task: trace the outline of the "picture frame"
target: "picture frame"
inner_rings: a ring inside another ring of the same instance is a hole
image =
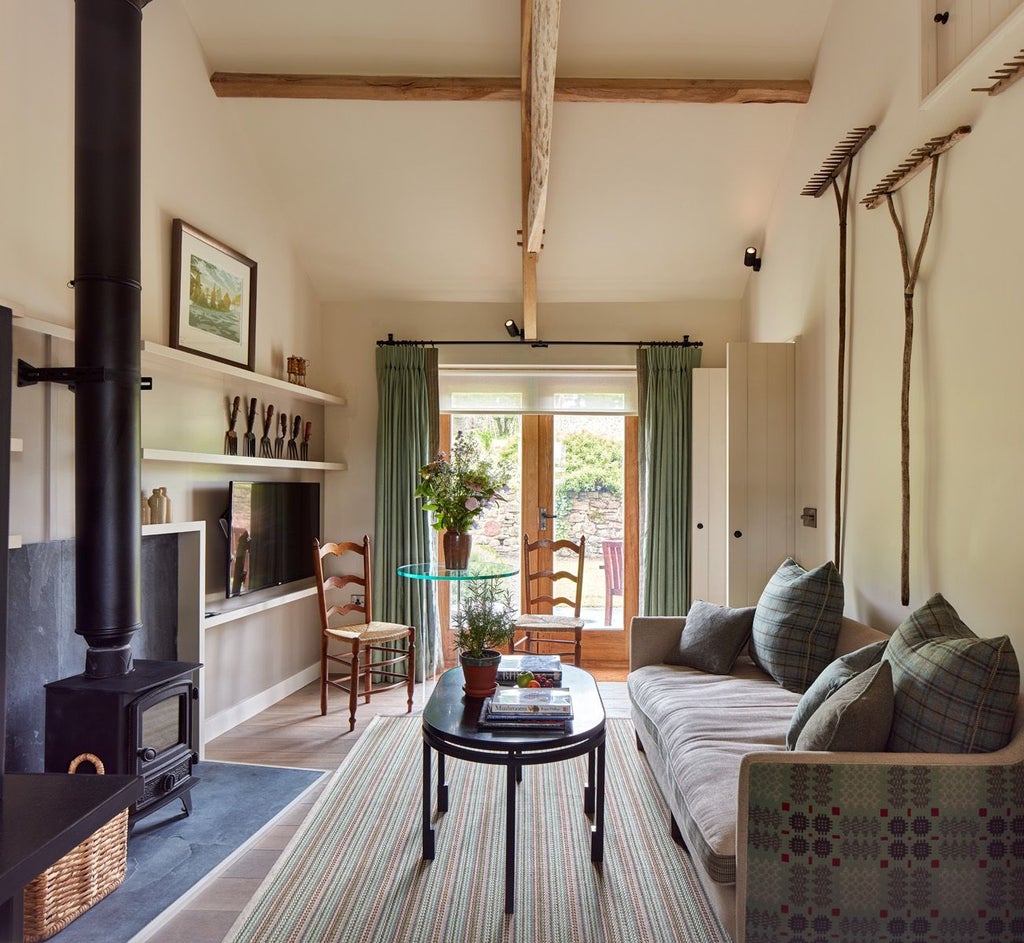
[[[179,218],[174,218],[172,226],[172,249],[170,347],[253,371],[255,365],[257,263],[218,240],[202,232]]]

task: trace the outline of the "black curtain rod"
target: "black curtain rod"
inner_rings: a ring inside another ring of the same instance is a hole
[[[501,345],[530,346],[536,348],[546,348],[552,346],[618,346],[641,347],[703,347],[703,341],[691,341],[688,334],[680,341],[591,341],[557,340],[547,341],[541,340],[527,341],[521,337],[517,339],[499,340],[396,340],[390,332],[386,340],[377,340],[377,346],[421,346],[466,345],[472,346]]]

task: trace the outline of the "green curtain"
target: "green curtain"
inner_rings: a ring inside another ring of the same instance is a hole
[[[427,517],[414,495],[419,468],[435,457],[438,445],[437,349],[397,345],[377,347],[378,419],[377,427],[373,610],[375,619],[410,624],[416,627],[416,680],[421,681],[434,674],[443,663],[440,629],[435,599],[428,581],[406,579],[396,575],[399,565],[432,561],[436,544]]]
[[[645,615],[685,615],[690,606],[690,547],[692,399],[692,370],[700,365],[700,347],[650,346],[638,350],[639,447],[641,494],[641,613]]]

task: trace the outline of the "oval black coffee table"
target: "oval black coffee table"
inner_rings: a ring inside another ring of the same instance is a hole
[[[438,753],[437,786],[438,813],[448,812],[448,786],[445,775],[445,760],[448,756],[473,762],[505,766],[507,770],[506,807],[505,913],[514,913],[514,889],[516,810],[516,786],[522,780],[522,767],[562,761],[587,754],[588,772],[583,805],[584,813],[593,816],[591,831],[591,861],[603,861],[606,723],[604,708],[596,682],[589,673],[569,665],[562,665],[562,685],[572,692],[574,718],[568,731],[494,731],[477,729],[483,699],[467,697],[462,690],[463,678],[461,668],[450,669],[441,676],[424,710],[422,728],[423,743],[422,856],[429,861],[435,857],[434,831],[431,822],[431,766],[433,749]]]

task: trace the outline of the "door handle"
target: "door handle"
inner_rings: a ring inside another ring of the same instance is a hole
[[[539,507],[539,516],[540,520],[539,524],[539,528],[542,532],[547,530],[547,521],[555,519],[557,515],[548,513],[548,512],[546,507]]]

